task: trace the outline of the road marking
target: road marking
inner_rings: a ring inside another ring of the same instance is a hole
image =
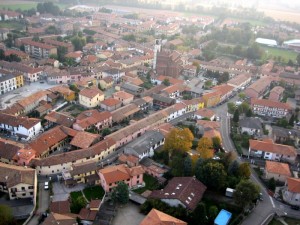
[[[275,207],[275,205],[271,196],[269,196],[271,203],[273,207],[274,209]]]

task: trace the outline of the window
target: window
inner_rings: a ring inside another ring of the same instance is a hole
[[[28,189],[33,189],[34,187],[33,186],[29,186]]]
[[[137,178],[141,177],[139,176],[141,175],[137,175]]]
[[[23,193],[22,196],[26,196],[26,193]]]

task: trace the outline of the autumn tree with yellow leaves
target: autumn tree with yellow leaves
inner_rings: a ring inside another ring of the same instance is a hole
[[[164,146],[164,150],[168,151],[169,152],[169,156],[173,156],[175,152],[176,153],[184,153],[190,150],[192,146],[192,142],[194,139],[194,137],[191,131],[187,128],[181,129],[175,128],[170,131],[171,132],[167,135]]]
[[[202,137],[199,141],[198,143],[197,150],[200,155],[200,158],[204,159],[208,159],[213,157],[214,155],[213,147],[213,143],[211,139],[206,137]]]

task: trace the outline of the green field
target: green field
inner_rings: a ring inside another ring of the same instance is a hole
[[[294,62],[296,61],[297,54],[296,52],[284,49],[280,49],[271,47],[261,46],[261,50],[262,49],[265,51],[263,56],[262,59],[263,60],[271,59],[275,57],[281,57],[282,61],[287,63],[290,59],[291,60]]]
[[[16,21],[0,21],[0,28],[4,28],[11,29],[20,30],[20,31],[26,27],[22,24]]]
[[[37,3],[35,3],[31,2],[33,3],[29,3],[15,4],[0,4],[0,6],[1,10],[4,6],[6,9],[15,10],[19,9],[24,10],[28,10],[34,8],[36,8]]]
[[[232,18],[228,18],[228,19],[240,22],[241,23],[249,23],[253,26],[265,26],[268,24],[262,21],[249,19]]]

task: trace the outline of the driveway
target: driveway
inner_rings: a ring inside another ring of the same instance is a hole
[[[139,225],[141,221],[145,218],[145,215],[141,214],[140,211],[139,206],[131,202],[130,201],[127,205],[117,208],[117,214],[115,218],[113,220],[112,225]]]
[[[65,186],[63,183],[57,182],[53,182],[52,185],[53,194],[52,199],[53,202],[59,201],[63,201],[68,199],[71,192],[79,191],[83,190],[86,186],[85,184],[79,184],[75,186],[70,188]]]
[[[27,218],[33,209],[33,203],[31,199],[31,198],[26,199],[10,200],[7,199],[7,193],[0,198],[0,204],[6,205],[11,207],[12,208],[13,216],[16,218]]]

